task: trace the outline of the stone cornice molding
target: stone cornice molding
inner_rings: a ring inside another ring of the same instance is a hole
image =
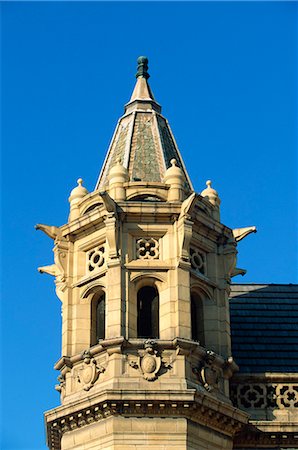
[[[280,423],[281,428],[277,427],[267,429],[271,427],[264,427],[260,426],[260,422],[253,421],[237,433],[234,439],[234,448],[245,449],[254,447],[255,448],[270,448],[274,449],[284,447],[297,449],[297,443],[298,435],[297,428],[297,424],[293,427],[292,425],[292,431],[287,430],[281,429],[283,428],[282,425],[288,425]]]
[[[248,415],[235,408],[216,399],[211,398],[208,394],[196,393],[194,389],[185,391],[120,391],[106,391],[95,397],[89,397],[88,401],[78,402],[74,405],[58,407],[54,410],[45,413],[47,424],[48,445],[51,450],[59,450],[62,435],[67,432],[101,420],[113,415],[119,415],[143,417],[183,417],[231,437],[241,430],[248,422]]]
[[[274,382],[278,383],[282,382],[298,382],[298,373],[293,373],[289,372],[289,373],[283,372],[285,373],[273,372],[267,372],[263,373],[251,373],[247,374],[243,373],[238,373],[233,376],[231,382],[236,384],[246,382]]]

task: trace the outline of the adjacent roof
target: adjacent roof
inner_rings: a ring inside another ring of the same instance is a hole
[[[230,314],[231,324],[232,354],[242,373],[279,372],[298,372],[298,284],[271,284],[267,285],[247,284],[233,284],[230,296]]]
[[[138,71],[136,75],[137,79],[133,93],[129,102],[125,106],[125,113],[119,120],[104,163],[95,188],[103,190],[108,181],[108,175],[111,168],[116,162],[120,158],[121,163],[128,169],[130,181],[159,182],[163,182],[166,169],[170,166],[171,159],[176,159],[178,165],[183,171],[185,178],[185,185],[186,191],[193,191],[191,183],[173,135],[166,119],[160,113],[162,108],[156,101],[148,83],[148,59],[145,57],[138,57]]]

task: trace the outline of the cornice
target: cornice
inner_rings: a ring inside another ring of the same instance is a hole
[[[235,432],[239,432],[248,421],[248,416],[241,411],[216,399],[211,398],[208,394],[198,393],[194,389],[182,391],[121,391],[113,390],[104,392],[94,397],[89,397],[88,401],[84,401],[71,405],[59,407],[44,414],[47,425],[47,436],[49,448],[53,450],[59,450],[61,437],[65,433],[88,425],[114,415],[122,415],[134,417],[182,417],[205,426],[233,438]]]
[[[232,385],[234,382],[235,384],[248,382],[252,382],[252,383],[256,382],[260,383],[263,382],[273,382],[280,383],[293,382],[298,383],[298,373],[292,373],[266,372],[264,373],[252,373],[248,374],[244,373],[238,373],[234,375],[231,381]]]
[[[297,423],[292,427],[292,431],[287,431],[282,429],[282,422],[281,425],[281,429],[274,421],[274,429],[272,428],[272,424],[268,423],[269,427],[261,429],[260,422],[252,421],[245,427],[243,427],[241,431],[236,434],[234,441],[234,448],[242,449],[253,448],[270,448],[274,449],[284,447],[297,449],[297,438],[298,440]],[[272,429],[269,431],[270,424]]]

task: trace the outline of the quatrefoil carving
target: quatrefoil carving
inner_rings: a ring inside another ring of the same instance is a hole
[[[103,244],[91,250],[87,253],[87,264],[88,270],[89,272],[93,272],[95,270],[100,268],[104,264],[105,260],[105,245]]]
[[[159,257],[159,241],[153,238],[141,238],[137,240],[136,244],[136,248],[137,258],[140,259],[158,259]]]
[[[199,272],[204,275],[206,275],[206,254],[201,251],[197,249],[191,248],[190,249],[190,257],[191,267],[195,270]]]

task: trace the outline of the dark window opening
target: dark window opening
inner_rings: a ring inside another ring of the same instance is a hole
[[[144,195],[139,195],[134,197],[130,199],[130,201],[134,201],[149,202],[159,202],[164,201],[159,197],[154,195],[142,194]]]
[[[204,323],[203,306],[202,301],[200,297],[196,295],[191,295],[191,324],[192,340],[197,341],[203,346],[205,345],[204,328]]]
[[[85,212],[83,213],[86,214],[90,212],[90,211],[94,210],[94,209],[99,207],[102,206],[102,203],[96,203],[87,208]]]
[[[149,286],[145,286],[138,291],[137,298],[137,329],[138,337],[143,338],[159,338],[159,296],[156,288]]]
[[[91,308],[91,345],[97,345],[98,341],[105,338],[105,294],[102,294],[99,298],[92,301]]]

